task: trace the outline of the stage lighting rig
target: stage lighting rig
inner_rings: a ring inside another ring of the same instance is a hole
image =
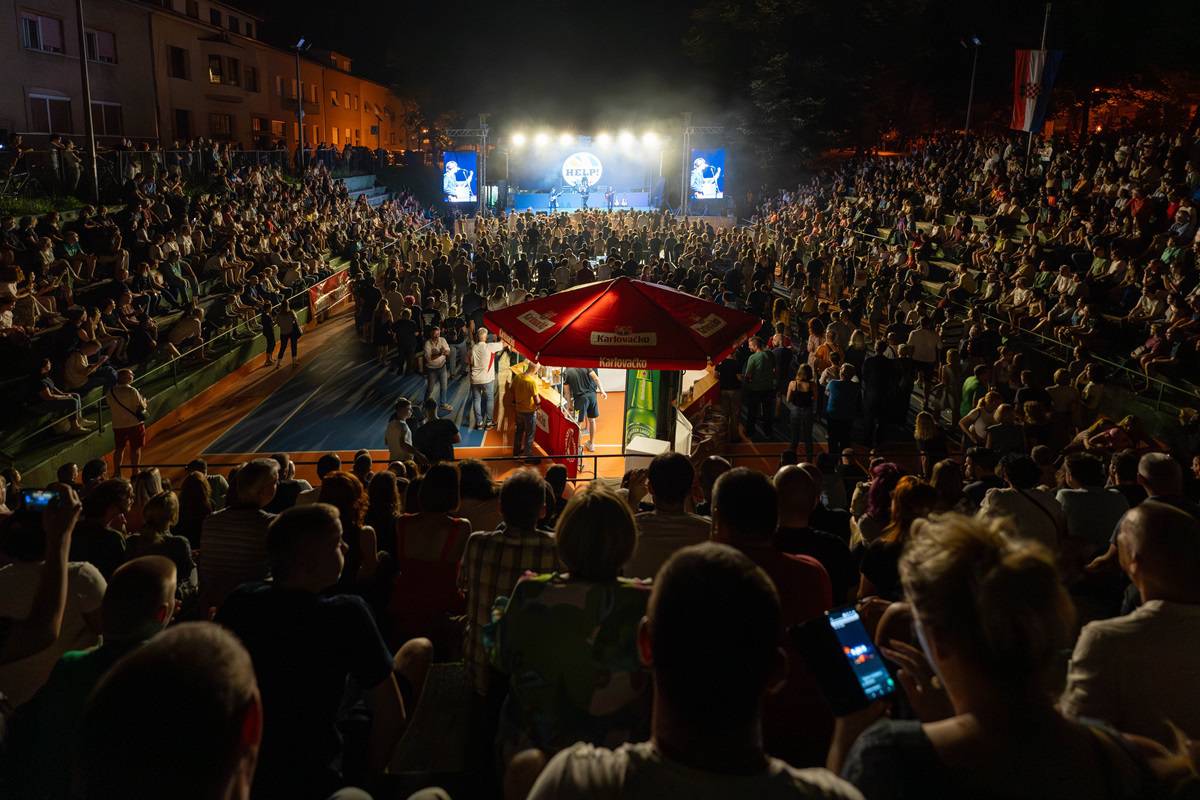
[[[606,132],[601,132],[596,137],[597,144],[602,147],[606,147],[610,145],[612,141],[612,138],[610,134]]]
[[[527,138],[525,134],[521,132],[516,132],[511,137],[511,142],[512,146],[519,148],[524,146],[527,142]]]
[[[635,139],[634,135],[630,131],[626,130],[619,133],[618,138],[618,142],[623,146],[629,146],[634,143]]]
[[[647,147],[655,147],[659,145],[661,140],[658,134],[653,131],[646,131],[642,137],[642,144]]]
[[[534,145],[541,147],[549,143],[550,137],[548,133],[544,132],[538,132],[534,138]]]
[[[558,136],[558,141],[561,146],[567,146],[571,144],[574,140],[574,136],[567,132],[563,132]]]

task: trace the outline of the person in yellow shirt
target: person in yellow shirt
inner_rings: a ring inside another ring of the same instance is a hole
[[[536,375],[538,365],[532,361],[527,363],[526,368],[519,373],[514,370],[512,380],[516,420],[513,448],[513,457],[523,456],[528,457],[532,456],[540,382]]]

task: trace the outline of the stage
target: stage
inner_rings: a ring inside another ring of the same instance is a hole
[[[550,194],[546,192],[518,192],[510,194],[511,203],[510,208],[514,211],[550,212]],[[651,196],[649,192],[614,192],[614,204],[613,211],[650,211],[655,209],[651,204]],[[562,212],[573,212],[584,209],[579,193],[572,191],[566,191],[559,196],[557,211]],[[593,191],[588,198],[587,210],[608,210],[603,191]]]

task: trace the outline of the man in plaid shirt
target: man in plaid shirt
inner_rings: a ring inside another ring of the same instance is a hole
[[[534,529],[545,505],[544,481],[536,470],[524,469],[513,473],[503,484],[500,495],[501,511],[504,521],[496,531],[479,531],[472,533],[467,542],[458,575],[458,587],[467,600],[467,623],[464,640],[464,658],[477,694],[484,697],[488,692],[488,661],[482,638],[483,627],[491,621],[491,609],[496,598],[510,593],[518,580],[527,570],[537,573],[554,572],[558,567],[556,544],[552,535]]]

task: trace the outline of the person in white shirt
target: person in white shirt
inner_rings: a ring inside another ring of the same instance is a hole
[[[1066,535],[1067,527],[1066,516],[1052,491],[1036,488],[1042,471],[1030,456],[1009,454],[1001,458],[998,473],[1009,485],[1005,488],[994,488],[987,490],[977,514],[981,517],[1010,517],[1013,522],[1012,529],[1023,538],[1034,539],[1055,553],[1059,551],[1060,538]]]
[[[111,413],[115,445],[113,459],[113,477],[119,477],[121,473],[122,457],[127,445],[129,451],[131,476],[139,472],[141,451],[145,443],[145,423],[147,404],[140,392],[133,386],[134,374],[131,369],[122,369],[117,372],[117,382],[106,392],[106,399]]]
[[[797,769],[763,751],[761,727],[762,708],[767,692],[785,679],[788,661],[779,646],[781,619],[779,598],[768,576],[741,553],[725,545],[706,543],[678,551],[660,570],[638,636],[638,655],[653,672],[654,694],[650,741],[609,749],[581,743],[557,753],[541,771],[528,796],[530,800],[623,799],[631,800],[745,798],[861,798],[859,791],[825,769]],[[531,753],[519,767],[532,776],[541,765],[539,754]],[[524,796],[516,776],[510,776],[516,796]]]
[[[936,371],[941,340],[937,332],[933,330],[932,321],[927,317],[922,317],[918,327],[910,332],[907,343],[913,349],[912,358],[917,370],[918,379],[922,388],[923,408],[927,408],[931,393],[931,389]]]
[[[411,430],[407,422],[412,413],[411,402],[408,398],[402,397],[396,401],[394,413],[388,422],[385,434],[385,443],[389,452],[389,461],[405,461],[413,458],[416,451],[413,445]]]
[[[447,341],[441,334],[440,327],[431,328],[423,347],[424,351],[424,361],[427,383],[426,399],[434,398],[434,386],[436,382],[440,387],[441,410],[448,412],[454,410],[448,402],[448,359],[450,355],[450,347]]]
[[[92,563],[71,561],[67,564],[65,593],[66,603],[59,634],[50,644],[31,655],[0,666],[0,694],[9,705],[16,707],[30,700],[47,679],[58,660],[67,651],[89,648],[99,643],[101,602],[106,589],[106,580]],[[0,540],[6,565],[0,568],[0,618],[23,621],[36,611],[33,605],[39,594],[47,548],[43,514],[20,511],[6,519],[4,533]],[[77,504],[69,487],[56,483],[51,488],[67,494]]]
[[[488,342],[489,331],[484,327],[479,327],[475,333],[476,340],[470,350],[470,379],[471,405],[475,429],[480,430],[494,428],[493,412],[495,405],[496,375],[496,357],[507,346],[502,342]]]
[[[1193,646],[1200,634],[1200,521],[1172,504],[1149,499],[1127,512],[1120,523],[1116,539],[1119,564],[1141,596],[1142,605],[1131,614],[1089,623],[1082,629],[1070,662],[1067,686],[1059,704],[1066,716],[1103,720],[1125,733],[1146,736],[1170,748],[1177,747],[1173,725],[1190,739],[1200,738],[1200,692],[1195,691],[1196,676],[1200,675],[1200,648]]]

